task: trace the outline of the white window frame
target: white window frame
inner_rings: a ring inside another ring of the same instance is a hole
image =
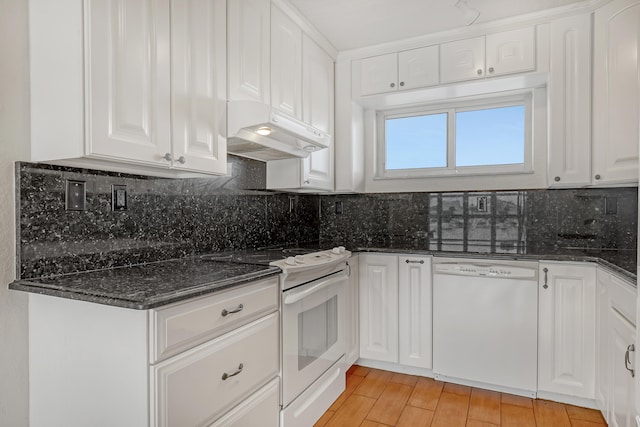
[[[489,96],[462,101],[422,105],[398,109],[380,110],[376,112],[376,126],[377,130],[376,149],[375,179],[397,179],[435,177],[487,175],[520,174],[532,174],[534,149],[533,144],[533,97],[531,91],[521,91],[507,95]],[[456,113],[461,112],[514,106],[523,105],[525,109],[524,138],[524,163],[503,165],[465,166],[455,166],[456,142],[455,134],[456,124]],[[447,167],[438,167],[386,170],[386,148],[385,131],[386,119],[435,114],[448,113],[447,124]]]

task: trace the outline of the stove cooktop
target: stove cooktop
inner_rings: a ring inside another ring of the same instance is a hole
[[[302,256],[321,251],[319,248],[308,248],[297,247],[293,248],[277,248],[258,250],[233,252],[231,253],[218,253],[202,255],[201,258],[213,261],[222,261],[263,265],[268,265],[272,262],[281,260],[285,260],[290,257]]]

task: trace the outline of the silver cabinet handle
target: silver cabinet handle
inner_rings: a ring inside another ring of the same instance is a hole
[[[601,175],[597,174],[596,174],[594,178],[597,180],[600,180],[601,179]]]
[[[392,88],[396,87],[395,86],[395,83],[391,83],[390,86]]]
[[[629,372],[630,370],[632,378],[635,377],[635,370],[628,367],[631,362],[630,359],[630,352],[635,352],[635,348],[634,344],[630,344],[627,348],[625,355],[625,367]]]
[[[491,67],[487,70],[491,73],[495,72],[494,71],[494,68],[492,67]]]
[[[424,260],[411,260],[407,259],[406,258],[405,263],[409,264],[410,263],[415,263],[424,264]]]
[[[223,309],[221,313],[222,316],[225,317],[230,314],[237,313],[243,310],[244,307],[243,304],[240,304],[236,309],[232,310]]]
[[[173,157],[172,157],[171,153],[166,153],[163,157],[164,160],[168,161],[172,161]]]
[[[181,164],[183,164],[187,161],[186,160],[184,156],[180,156],[177,161]]]
[[[477,75],[482,75],[483,71],[482,69],[478,69],[477,71]]]
[[[237,370],[235,372],[231,373],[230,374],[225,372],[225,373],[222,374],[222,380],[224,381],[231,377],[235,376],[241,373],[243,369],[244,368],[243,363],[240,363]]]
[[[405,83],[404,82],[400,82],[400,85],[401,87],[405,85]]]
[[[558,182],[562,179],[558,176],[556,176],[554,179],[555,182]]]
[[[548,268],[544,267],[546,268],[543,268],[544,276],[544,281],[543,288],[546,289],[548,288]]]

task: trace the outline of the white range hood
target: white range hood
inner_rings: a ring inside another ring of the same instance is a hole
[[[311,152],[327,148],[330,142],[330,135],[301,121],[279,111],[266,104],[253,101],[229,101],[227,105],[228,122],[227,149],[228,153],[263,161],[308,157]]]

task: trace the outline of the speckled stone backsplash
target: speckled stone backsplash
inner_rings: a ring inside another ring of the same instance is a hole
[[[229,156],[232,174],[225,177],[174,179],[158,178],[27,163],[17,163],[18,270],[22,279],[156,261],[204,253],[278,245],[294,245],[299,242],[318,241],[318,197],[312,196],[281,194],[265,191],[265,163]],[[65,188],[67,180],[86,181],[86,211],[65,211]],[[112,185],[125,185],[128,198],[126,211],[112,211]]]
[[[575,249],[595,255],[629,253],[629,269],[634,269],[637,234],[637,188],[624,188],[479,192],[366,194],[362,195],[294,195],[265,191],[265,163],[230,156],[231,175],[223,177],[179,179],[158,178],[26,163],[17,164],[18,270],[22,279],[157,261],[211,252],[316,243],[326,246],[343,245],[353,249],[357,247],[527,254],[546,254]],[[65,186],[67,180],[86,181],[86,211],[65,211]],[[112,211],[112,185],[125,185],[128,197],[126,211]]]
[[[637,227],[637,188],[609,188],[603,189],[540,190],[450,193],[412,193],[322,196],[320,243],[343,244],[350,247],[380,247],[454,251],[512,253],[542,253],[559,249],[622,250],[636,251]]]

